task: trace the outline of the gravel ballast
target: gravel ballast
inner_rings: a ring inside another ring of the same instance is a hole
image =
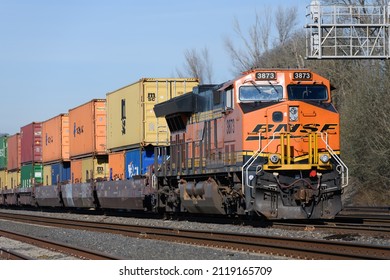
[[[0,220],[0,229],[7,230],[29,235],[40,238],[46,238],[52,240],[88,248],[92,250],[105,252],[112,255],[120,257],[124,259],[131,259],[144,260],[148,259],[163,260],[199,260],[203,259],[226,260],[251,259],[285,259],[287,258],[281,257],[250,253],[233,251],[222,249],[210,248],[138,238],[132,238],[119,235],[50,227],[44,226],[29,225],[22,223]],[[193,229],[251,234],[274,236],[296,237],[312,239],[331,239],[329,233],[318,231],[312,229],[301,231],[276,229],[270,228],[256,228],[249,226],[239,226],[224,224],[215,224],[168,220],[128,218],[98,215],[86,215],[63,213],[35,212],[16,210],[0,209],[0,212],[8,213],[13,212],[24,214],[38,215],[78,220],[97,221],[112,223],[120,223],[184,229]],[[385,238],[377,238],[369,236],[351,235],[343,241],[350,242],[373,244],[384,246],[390,246],[390,240]],[[9,242],[0,239],[0,247]],[[54,256],[53,259],[57,259],[66,258],[66,256]]]

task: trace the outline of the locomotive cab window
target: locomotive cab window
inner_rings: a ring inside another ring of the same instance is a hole
[[[328,99],[328,92],[326,87],[322,85],[289,85],[287,88],[289,101],[290,100],[309,100],[320,101],[324,101]]]
[[[239,98],[241,102],[259,102],[257,101],[264,102],[277,101],[281,99],[283,95],[283,87],[279,85],[252,85],[250,86],[241,86],[239,89]]]

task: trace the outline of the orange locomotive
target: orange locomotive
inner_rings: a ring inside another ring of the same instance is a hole
[[[278,69],[257,69],[246,72],[241,76],[221,85],[205,85],[194,88],[192,92],[156,105],[154,109],[157,117],[165,116],[171,133],[171,143],[169,147],[158,148],[158,154],[162,156],[162,163],[156,161],[154,187],[159,190],[159,207],[171,211],[187,211],[193,213],[232,214],[257,214],[270,219],[301,219],[332,218],[342,209],[341,198],[342,189],[348,184],[348,169],[339,157],[340,149],[340,128],[339,115],[331,101],[331,86],[328,80],[308,70]]]

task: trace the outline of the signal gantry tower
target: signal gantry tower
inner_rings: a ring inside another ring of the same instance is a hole
[[[362,6],[354,5],[321,5],[319,0],[313,0],[307,8],[306,19],[307,17],[306,32],[306,59],[386,59],[390,58],[390,0],[386,4],[380,5],[366,5]]]

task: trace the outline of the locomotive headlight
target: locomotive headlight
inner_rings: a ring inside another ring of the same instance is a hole
[[[278,155],[276,154],[274,154],[270,156],[270,161],[274,164],[278,163],[280,159]]]
[[[330,158],[328,154],[321,154],[320,157],[321,162],[325,163],[325,164],[329,162]]]
[[[298,107],[296,106],[293,106],[289,107],[289,117],[290,121],[297,121],[298,119]]]

